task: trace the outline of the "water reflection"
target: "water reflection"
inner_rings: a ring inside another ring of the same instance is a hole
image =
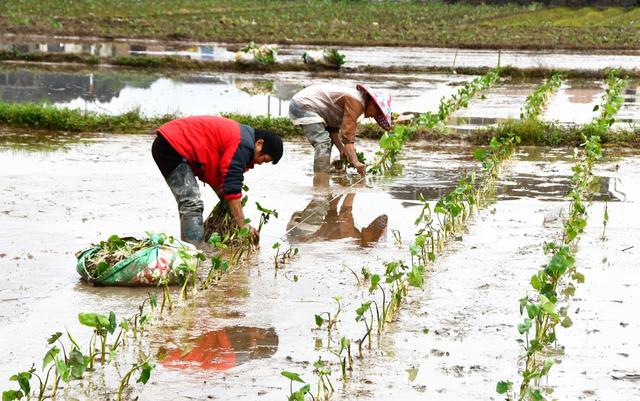
[[[92,55],[100,57],[111,57],[133,55],[160,56],[175,56],[204,61],[229,61],[234,59],[234,53],[227,50],[226,47],[213,45],[199,45],[193,44],[177,45],[149,43],[103,42],[58,42],[6,43],[0,45],[0,50],[23,52],[36,52]]]
[[[270,358],[277,351],[279,340],[274,328],[265,328],[241,326],[231,326],[207,332],[195,338],[190,338],[178,346],[173,348],[160,347],[157,356],[161,364],[167,368],[187,370],[208,370],[225,371],[254,359],[261,359]]]
[[[307,242],[326,241],[353,238],[360,246],[371,246],[378,242],[386,232],[389,217],[385,214],[381,214],[370,222],[367,226],[360,229],[356,227],[352,209],[356,194],[352,193],[336,195],[330,193],[315,195],[303,211],[294,212],[287,226],[288,235],[291,242]]]
[[[564,201],[571,188],[571,180],[569,176],[563,176],[527,173],[514,173],[509,176],[507,181],[500,181],[497,186],[497,196],[499,200],[510,200],[522,198],[533,198],[545,201]],[[389,194],[398,199],[413,201],[418,200],[421,196],[430,201],[435,201],[445,194],[455,189],[455,177],[460,177],[453,171],[449,180],[444,178],[435,183],[411,183],[403,181],[401,185],[394,185],[390,187]],[[595,176],[594,181],[593,194],[591,199],[595,201],[624,201],[627,197],[618,178],[610,176]]]

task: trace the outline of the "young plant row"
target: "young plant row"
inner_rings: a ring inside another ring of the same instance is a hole
[[[499,80],[499,69],[494,69],[464,85],[458,92],[447,99],[443,97],[440,101],[438,112],[434,113],[430,112],[423,113],[408,125],[396,125],[391,131],[384,133],[380,140],[380,151],[376,152],[377,158],[375,163],[370,167],[369,171],[378,174],[397,174],[401,172],[401,167],[397,165],[397,158],[407,141],[411,139],[418,129],[422,129],[426,128],[431,129],[444,122],[452,113],[461,108],[468,106],[470,100],[477,95],[486,91]]]
[[[561,241],[545,243],[543,247],[545,254],[551,254],[550,261],[529,280],[534,295],[526,294],[519,302],[520,313],[525,319],[517,326],[518,332],[525,338],[521,341],[524,347],[522,379],[518,392],[512,391],[513,382],[500,380],[496,388],[498,393],[507,395],[508,400],[528,400],[539,401],[545,399],[544,390],[540,385],[540,379],[548,375],[554,363],[552,358],[554,346],[557,340],[556,329],[558,324],[566,328],[572,325],[571,319],[567,314],[567,307],[559,307],[559,287],[566,283],[562,294],[569,296],[576,292],[574,283],[584,283],[584,276],[577,271],[575,264],[575,248],[578,236],[584,231],[587,221],[586,201],[595,181],[592,172],[593,164],[602,157],[599,134],[606,132],[614,121],[614,116],[622,105],[621,92],[628,82],[618,77],[614,70],[607,80],[607,88],[601,105],[595,107],[594,111],[601,110],[600,114],[589,124],[594,134],[588,137],[584,136],[584,141],[580,149],[575,151],[576,162],[572,168],[571,189],[568,195],[571,202],[567,219],[564,222]],[[604,219],[608,219],[607,210]]]
[[[522,111],[520,115],[520,120],[538,119],[550,95],[552,94],[560,88],[562,81],[562,76],[559,74],[554,74],[543,84],[539,86],[527,97]]]
[[[474,157],[482,163],[483,171],[478,175],[474,173],[466,175],[459,180],[456,188],[436,201],[433,206],[421,197],[422,208],[415,222],[417,229],[414,241],[409,247],[411,257],[409,266],[401,260],[384,263],[384,275],[372,274],[364,267],[362,271],[363,281],[368,285],[370,295],[374,297],[365,301],[355,310],[356,320],[364,325],[363,335],[355,339],[341,337],[335,348],[331,348],[332,332],[336,327],[342,310],[341,297],[334,297],[337,306],[334,313],[326,312],[314,316],[317,327],[326,326],[330,352],[337,357],[343,383],[348,380],[347,371],[353,370],[353,359],[350,345],[355,342],[358,346],[358,357],[362,357],[362,348],[365,344],[371,350],[373,330],[379,336],[398,310],[410,287],[423,288],[425,267],[429,263],[433,263],[449,238],[461,232],[475,209],[486,205],[495,189],[495,183],[502,165],[513,153],[520,140],[513,132],[499,137],[492,137],[487,148],[474,150]],[[282,375],[293,381],[301,382],[303,386],[295,392],[290,385],[290,400],[303,401],[307,392],[313,398],[328,398],[333,391],[328,364],[320,356],[315,365],[315,372],[318,376],[318,384],[315,396],[310,392],[311,387],[296,373],[284,371]],[[534,101],[540,111],[544,106],[544,102],[549,96],[528,96],[524,108],[532,109]],[[546,88],[559,86],[557,78],[553,78],[554,83],[541,85]],[[530,116],[536,119],[538,114]],[[545,89],[542,93],[551,89]]]
[[[136,340],[144,334],[146,325],[154,316],[157,305],[155,294],[151,294],[139,307],[137,312],[132,317],[124,318],[118,324],[115,313],[111,311],[106,315],[95,313],[80,313],[78,317],[79,323],[93,329],[86,351],[68,330],[66,333],[66,341],[62,332],[53,333],[47,340],[49,348],[43,356],[38,370],[34,362],[29,370],[18,372],[10,377],[10,381],[17,381],[17,388],[3,391],[2,401],[25,400],[37,399],[38,401],[56,397],[62,384],[84,379],[88,373],[95,371],[97,361],[102,366],[111,364],[116,358],[118,352],[125,347],[130,339]],[[137,382],[146,384],[154,367],[149,357],[142,354],[139,358],[121,378],[117,394],[117,401],[121,400],[124,391],[129,385],[131,377],[139,371]],[[146,311],[147,302],[151,311]]]
[[[162,301],[159,309],[157,294],[152,292],[138,307],[138,311],[131,317],[124,318],[118,323],[114,312],[110,311],[107,315],[96,313],[80,313],[78,317],[79,323],[93,329],[86,352],[68,330],[66,334],[67,343],[63,342],[64,337],[62,332],[56,332],[49,337],[47,342],[50,347],[43,356],[40,371],[34,362],[29,370],[18,372],[9,378],[17,383],[17,388],[3,391],[1,401],[28,400],[35,399],[39,401],[57,396],[61,383],[67,383],[73,380],[83,380],[87,374],[96,370],[95,364],[98,360],[101,366],[108,365],[115,361],[119,351],[128,343],[128,338],[138,339],[146,332],[145,328],[156,316],[161,317],[166,307],[172,310],[174,303],[170,288],[172,282],[177,281],[180,285],[178,300],[187,300],[189,296],[199,290],[206,290],[212,284],[221,279],[231,266],[236,265],[250,252],[255,249],[255,244],[251,241],[249,230],[237,227],[223,238],[215,232],[208,241],[220,252],[210,258],[210,268],[206,275],[200,272],[201,262],[207,259],[205,255],[185,246],[178,248],[177,255],[180,262],[170,274],[158,280],[158,286],[162,288]],[[149,357],[140,352],[139,360],[121,377],[116,400],[120,401],[133,375],[139,372],[138,383],[146,384],[155,366]],[[175,239],[165,234],[148,233],[150,241],[155,244],[174,243]],[[261,213],[259,231],[269,220],[270,216],[278,214],[273,210],[267,209],[257,204],[257,208]],[[225,258],[223,254],[232,242],[235,246],[230,258]]]
[[[482,163],[483,171],[480,175],[482,179],[477,180],[474,173],[460,179],[456,188],[438,200],[433,207],[424,198],[419,199],[423,206],[415,222],[417,229],[415,240],[409,245],[410,256],[409,263],[399,260],[384,263],[384,274],[371,274],[367,268],[362,269],[362,279],[354,272],[359,284],[367,284],[369,297],[355,309],[355,320],[363,325],[362,335],[352,339],[342,336],[337,342],[334,337],[342,310],[342,297],[333,297],[337,307],[333,313],[327,311],[313,315],[317,328],[325,327],[327,331],[327,344],[330,354],[336,357],[343,383],[349,380],[348,372],[353,370],[352,344],[358,344],[358,358],[363,358],[363,348],[371,349],[374,335],[381,336],[387,324],[393,321],[408,293],[410,287],[423,288],[425,268],[429,263],[433,263],[450,236],[461,231],[476,208],[484,204],[495,183],[501,164],[511,156],[518,142],[517,136],[513,135],[502,139],[493,138],[487,150],[476,150],[475,155]],[[334,390],[331,380],[331,363],[320,355],[314,366],[318,381],[314,396],[309,385],[296,373],[283,370],[282,375],[290,380],[290,389],[289,400],[303,401],[308,393],[312,399],[329,399]],[[303,384],[297,391],[293,390],[293,381]]]

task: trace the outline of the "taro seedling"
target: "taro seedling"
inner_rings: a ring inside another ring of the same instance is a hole
[[[299,250],[296,246],[295,248],[290,246],[284,253],[280,253],[281,243],[277,242],[272,245],[272,249],[276,249],[276,253],[274,256],[274,265],[275,269],[279,268],[281,264],[286,264],[287,260],[293,258],[299,253]]]
[[[600,238],[603,241],[607,240],[606,239],[605,230],[606,232],[606,227],[608,223],[609,219],[608,208],[608,204],[606,201],[605,204],[603,218],[603,227],[602,232]]]
[[[326,321],[327,327],[327,331],[330,338],[331,332],[333,328],[337,325],[337,322],[341,312],[341,304],[342,296],[334,296],[332,299],[336,302],[337,306],[333,318],[330,312],[323,312],[319,314],[314,315],[315,322],[317,327],[320,328]],[[326,315],[326,319],[322,317]]]
[[[362,355],[362,345],[368,336],[368,341],[369,350],[371,347],[371,338],[372,324],[374,317],[371,308],[372,301],[367,301],[363,303],[356,310],[356,322],[362,321],[365,326],[365,333],[363,337],[358,340],[358,346],[360,358]],[[367,321],[366,313],[369,312],[370,319]]]
[[[33,366],[29,371],[19,372],[16,374],[11,376],[9,380],[12,381],[17,381],[19,389],[15,390],[11,390],[3,391],[2,396],[2,401],[8,401],[21,400],[24,396],[28,401],[31,397],[31,385],[30,381],[34,372],[35,372],[35,368]]]
[[[318,376],[317,396],[315,397],[319,400],[322,399],[329,400],[330,396],[335,391],[330,379],[331,371],[326,365],[320,356],[314,364],[315,372]]]
[[[146,384],[150,377],[151,373],[155,366],[149,362],[149,357],[142,355],[141,362],[137,364],[133,364],[132,368],[122,377],[118,390],[117,401],[121,401],[123,392],[124,390],[129,384],[131,377],[136,371],[140,371],[140,375],[136,381],[138,383]]]
[[[346,370],[352,370],[351,344],[350,340],[343,336],[340,340],[340,347],[337,351],[333,349],[331,352],[338,357],[340,365],[343,382],[347,382],[347,377]],[[346,367],[348,363],[348,368]]]
[[[271,216],[275,217],[273,218],[278,218],[278,212],[274,209],[267,209],[260,205],[260,203],[256,202],[256,207],[261,213],[260,219],[258,227],[258,232],[261,232],[262,227],[269,222]]]
[[[89,369],[93,369],[93,364],[96,354],[96,342],[99,337],[100,341],[101,364],[104,364],[106,360],[106,352],[107,338],[108,334],[113,334],[116,328],[116,317],[114,313],[110,312],[108,317],[98,313],[79,313],[78,318],[79,322],[83,325],[94,328],[94,332],[90,340],[89,349]]]
[[[310,391],[311,388],[309,384],[306,384],[302,378],[297,373],[286,371],[281,371],[281,375],[290,380],[290,394],[287,401],[304,401],[305,397],[307,393],[313,397]],[[301,383],[304,385],[301,388],[294,392],[293,389],[293,381]]]

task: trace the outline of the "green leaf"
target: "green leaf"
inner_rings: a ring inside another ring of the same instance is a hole
[[[8,391],[3,391],[2,396],[2,401],[11,401],[18,400],[22,399],[24,395],[21,391],[11,390],[6,390]]]
[[[112,311],[110,311],[108,321],[109,319],[109,323],[107,327],[107,331],[111,334],[113,334],[117,326],[117,323],[115,313]]]
[[[207,242],[210,244],[216,244],[222,242],[222,240],[221,236],[218,232],[214,232],[210,237]]]
[[[79,313],[78,318],[81,324],[89,327],[100,328],[106,328],[110,326],[109,318],[101,314],[93,313]]]
[[[479,161],[483,161],[486,157],[486,151],[480,148],[478,148],[474,150],[473,154],[475,159]]]
[[[158,307],[157,306],[157,294],[155,293],[151,293],[149,299],[150,305],[154,308]]]
[[[137,380],[138,383],[146,384],[150,378],[151,372],[154,368],[155,366],[151,364],[148,363],[148,361],[143,364],[143,365],[141,369],[141,373],[138,379]]]
[[[320,315],[316,314],[314,315],[315,319],[315,322],[318,327],[321,327],[324,322],[324,320]]]
[[[55,357],[60,353],[60,349],[56,346],[54,346],[46,353],[43,359],[42,370],[44,370],[50,363],[54,361]]]
[[[523,334],[528,331],[531,327],[532,323],[531,319],[527,318],[526,318],[523,323],[517,325],[518,333]]]
[[[56,332],[49,337],[47,341],[48,344],[52,344],[56,342],[62,335],[62,333],[60,332]]]
[[[58,373],[58,375],[64,382],[68,382],[70,378],[70,372],[69,368],[65,362],[61,359],[56,357],[55,361],[56,369]]]
[[[549,359],[546,359],[544,362],[542,370],[541,369],[541,374],[542,376],[547,375],[554,363],[553,360]]]
[[[561,322],[561,326],[565,328],[568,328],[572,326],[573,324],[573,323],[569,316],[565,316],[563,320]]]
[[[412,269],[407,275],[407,279],[410,285],[414,287],[422,289],[424,286],[424,265],[413,265]]]
[[[530,319],[533,319],[539,314],[540,308],[538,305],[531,303],[527,305],[527,312]]]
[[[371,283],[369,289],[369,293],[373,293],[376,290],[379,283],[381,279],[380,275],[376,274],[372,274],[374,275],[371,275],[370,280]]]
[[[510,390],[514,384],[510,381],[499,381],[496,386],[496,392],[499,394],[504,394]]]
[[[73,348],[69,355],[68,367],[70,367],[70,371],[71,377],[76,379],[80,379],[88,366],[89,358],[83,355],[81,351],[77,348]]]
[[[303,379],[296,373],[287,371],[281,371],[281,375],[287,378],[292,381],[300,382],[301,383],[305,383]]]

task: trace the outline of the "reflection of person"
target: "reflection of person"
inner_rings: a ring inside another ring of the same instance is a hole
[[[210,185],[219,197],[226,199],[234,219],[239,226],[245,226],[241,200],[241,193],[245,172],[256,164],[270,162],[277,164],[283,153],[283,144],[281,138],[272,132],[256,129],[222,117],[210,116],[194,116],[172,120],[157,129],[158,135],[152,144],[152,155],[178,203],[181,229],[181,239],[196,244],[203,242],[203,204],[195,177]],[[255,229],[247,225],[256,239],[258,234]]]
[[[352,210],[355,193],[350,193],[346,195],[339,210],[338,205],[344,196],[333,197],[331,194],[313,198],[304,210],[294,213],[288,225],[289,234],[294,241],[307,242],[348,238],[353,238],[359,241],[362,246],[369,246],[374,244],[382,237],[386,230],[388,221],[387,215],[383,214],[377,217],[366,227],[359,230],[355,226]]]
[[[356,89],[352,88],[326,84],[309,86],[296,94],[291,100],[289,107],[289,116],[295,125],[301,126],[305,135],[314,148],[314,172],[325,172],[329,169],[332,144],[336,146],[340,153],[364,176],[366,171],[366,166],[358,160],[355,145],[355,138],[358,118],[362,115],[375,118],[379,125],[386,130],[391,130],[391,99],[383,94],[371,91],[366,85],[356,85]]]
[[[203,334],[182,347],[169,350],[161,349],[159,358],[162,365],[169,368],[186,369],[227,370],[253,359],[262,359],[271,357],[277,349],[279,340],[273,328],[263,328],[239,326],[234,326],[208,332]]]

